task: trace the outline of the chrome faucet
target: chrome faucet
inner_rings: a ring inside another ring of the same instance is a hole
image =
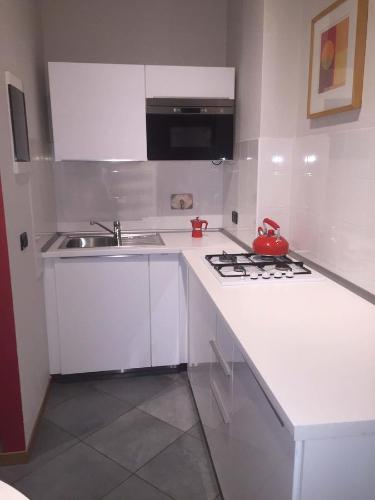
[[[113,223],[113,230],[104,225],[99,222],[92,220],[90,220],[90,225],[97,225],[109,232],[113,235],[115,243],[115,245],[120,246],[122,245],[121,226],[121,224],[119,220],[115,220]]]

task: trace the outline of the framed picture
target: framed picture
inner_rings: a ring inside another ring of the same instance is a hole
[[[309,79],[307,118],[313,118],[360,108],[362,103],[363,76],[364,72],[368,7],[368,0],[338,0],[318,15],[312,20],[311,33]]]

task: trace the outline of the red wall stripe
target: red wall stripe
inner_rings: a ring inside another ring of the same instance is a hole
[[[8,248],[7,244],[5,218],[1,181],[0,177],[0,452],[15,452],[25,450],[25,440],[22,409],[17,349],[11,283]]]

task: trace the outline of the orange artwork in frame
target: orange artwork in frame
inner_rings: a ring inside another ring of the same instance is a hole
[[[368,0],[338,0],[314,18],[311,25],[311,35],[307,118],[314,118],[360,108],[362,103],[363,80],[365,59],[368,11]]]

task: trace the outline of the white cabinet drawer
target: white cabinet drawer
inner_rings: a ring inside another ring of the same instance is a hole
[[[220,411],[222,418],[225,423],[229,423],[232,410],[232,364],[234,344],[233,340],[222,319],[218,315],[216,329],[216,339],[210,342],[213,353],[213,358],[211,368],[211,389]]]
[[[203,424],[207,423],[211,421],[212,409],[211,410],[212,395],[210,385],[210,369],[213,356],[210,341],[215,340],[216,324],[216,314],[215,309],[209,297],[203,287],[194,273],[189,270],[188,279],[188,295],[189,299],[188,306],[188,374],[191,385],[200,416]]]
[[[250,498],[254,500],[288,500],[292,499],[294,455],[294,441],[266,396],[239,350],[235,347],[233,369],[233,410],[230,427],[233,459],[233,467],[240,471],[236,485],[237,493],[242,492],[242,498]],[[235,492],[231,492],[230,498],[235,498]]]

